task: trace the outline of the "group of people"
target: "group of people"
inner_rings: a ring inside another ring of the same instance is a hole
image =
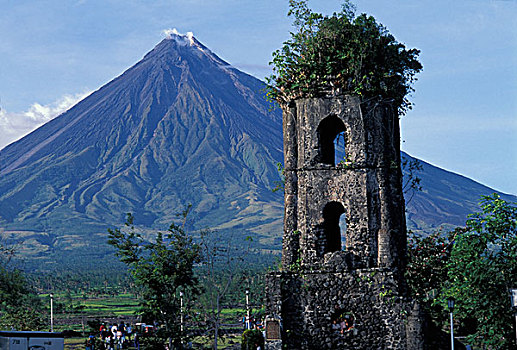
[[[130,343],[133,342],[136,349],[140,349],[139,338],[138,332],[134,332],[133,328],[130,324],[126,325],[121,321],[118,325],[115,323],[110,326],[104,323],[100,325],[99,332],[101,348],[97,349],[95,347],[95,338],[92,334],[86,341],[86,350],[108,350],[122,349],[127,348]]]
[[[334,320],[333,321],[332,326],[332,330],[337,331],[339,331],[342,335],[346,332],[355,331],[354,326],[354,320],[352,316],[340,316],[340,317]]]
[[[251,318],[248,320],[246,316],[243,316],[241,320],[242,322],[243,329],[257,329],[263,331],[265,330],[264,325],[264,321],[263,321],[259,319]]]

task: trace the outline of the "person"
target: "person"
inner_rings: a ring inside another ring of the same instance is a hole
[[[127,339],[130,343],[131,341],[132,332],[132,328],[131,324],[128,324],[126,328]]]
[[[118,328],[116,323],[113,323],[111,329],[110,329],[113,336],[114,337],[116,337]]]
[[[340,329],[341,328],[339,322],[338,324],[338,320],[334,319],[336,320],[333,320],[332,325],[332,330],[335,331],[339,331]]]
[[[261,330],[263,327],[263,323],[262,319],[257,319],[259,320],[254,320],[256,321],[255,325],[255,329]]]
[[[121,332],[116,334],[120,334],[119,338],[119,342],[123,345],[125,342],[126,331],[126,327],[123,321],[121,321],[118,327],[118,332]]]
[[[340,332],[342,335],[347,328],[347,323],[346,318],[342,318],[340,322]]]
[[[107,332],[106,327],[103,322],[100,327],[100,335],[101,341],[104,346],[105,350],[107,348],[106,343]]]
[[[85,344],[85,350],[94,350],[94,345],[93,336],[91,335],[86,339]]]
[[[138,332],[135,332],[134,339],[134,347],[138,350],[140,350],[140,344],[139,340],[140,336]]]
[[[109,350],[110,334],[112,334],[106,331],[106,335],[104,339],[104,346],[105,350]]]
[[[110,335],[108,338],[109,350],[115,350],[115,335]]]
[[[116,334],[117,348],[122,350],[124,342],[124,338],[123,333],[120,328],[118,328]]]
[[[349,316],[351,317],[346,316],[348,317],[344,317],[343,320],[340,325],[341,327],[341,333],[348,332],[353,329],[353,317]],[[355,335],[355,332],[354,333]]]
[[[95,350],[95,336],[92,334],[90,334],[89,338],[91,345],[91,350]]]

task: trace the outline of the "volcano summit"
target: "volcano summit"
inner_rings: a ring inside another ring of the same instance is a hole
[[[120,225],[129,211],[135,215],[135,224],[150,229],[164,229],[188,203],[192,203],[194,228],[209,227],[225,231],[244,231],[264,239],[273,231],[281,233],[282,195],[271,191],[279,177],[275,164],[282,159],[281,113],[277,110],[272,111],[263,96],[264,83],[232,67],[191,36],[169,33],[168,38],[162,41],[138,63],[67,111],[16,142],[0,150],[0,221],[8,238],[24,239],[23,249],[35,258],[40,257],[47,261],[61,260],[71,248],[80,255],[105,253],[106,228]]]

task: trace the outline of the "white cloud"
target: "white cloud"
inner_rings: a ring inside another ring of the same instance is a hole
[[[171,39],[173,35],[180,35],[176,28],[168,28],[170,29],[165,29],[161,32],[166,36],[167,39]]]
[[[173,29],[165,29],[161,32],[166,36],[166,39],[174,39],[177,43],[181,45],[185,45],[188,43],[191,45],[195,44],[194,43],[193,39],[194,37],[193,32],[188,32],[185,34],[179,33],[179,31],[175,28],[171,28]]]
[[[31,105],[27,111],[18,113],[12,113],[0,108],[0,149],[26,135],[42,125],[66,111],[78,102],[88,96],[92,91],[70,95],[66,95],[52,103],[45,105],[38,103]]]

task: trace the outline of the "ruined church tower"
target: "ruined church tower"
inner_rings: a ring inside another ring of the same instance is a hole
[[[333,94],[325,97],[296,99],[283,107],[283,121],[285,172],[285,210],[282,261],[282,271],[268,274],[266,308],[272,326],[277,322],[282,327],[266,327],[266,349],[422,349],[422,337],[418,307],[407,298],[407,289],[404,277],[407,244],[400,158],[400,140],[398,115],[390,104],[376,99],[361,101],[359,97]]]

